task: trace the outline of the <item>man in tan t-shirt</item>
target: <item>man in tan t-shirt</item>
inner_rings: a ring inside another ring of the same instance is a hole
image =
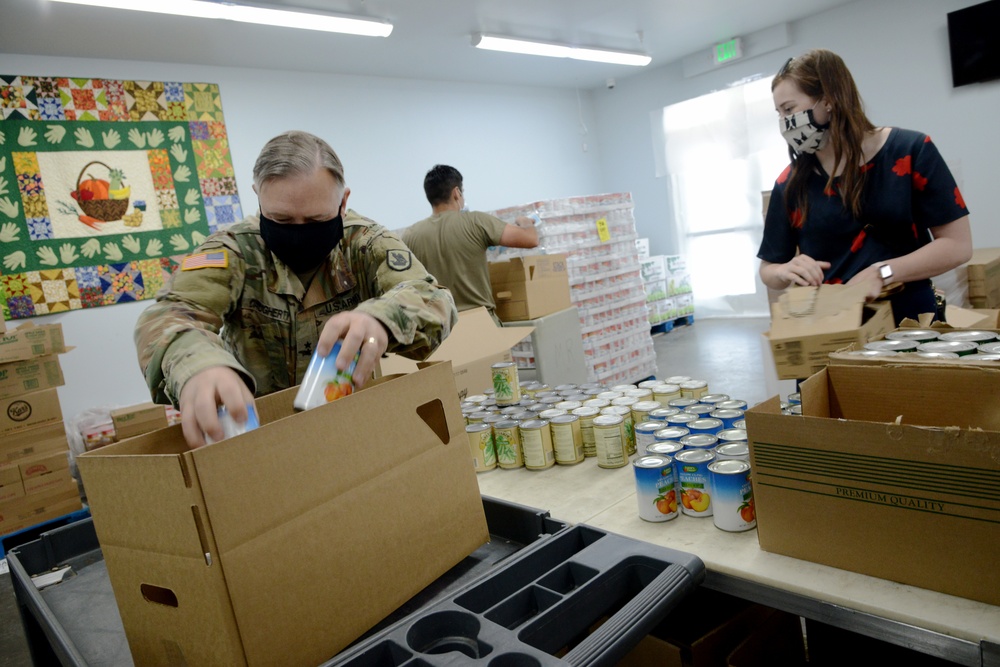
[[[432,209],[432,215],[403,231],[402,238],[405,244],[440,284],[451,290],[458,310],[463,311],[482,306],[487,308],[491,315],[498,324],[486,257],[487,247],[494,246],[532,248],[538,246],[538,234],[532,218],[518,217],[512,225],[484,212],[466,212],[462,176],[455,167],[436,165],[424,177],[424,190]]]

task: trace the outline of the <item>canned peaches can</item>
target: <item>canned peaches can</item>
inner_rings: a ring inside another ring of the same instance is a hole
[[[674,457],[681,488],[682,513],[695,517],[707,517],[713,514],[711,479],[708,465],[715,460],[715,455],[711,450],[701,449],[694,449],[681,451]]]
[[[650,455],[637,458],[632,464],[635,475],[639,517],[645,521],[662,522],[676,518],[678,514],[672,459],[668,456],[660,455]]]
[[[741,460],[718,460],[707,465],[711,478],[712,489],[713,521],[718,528],[732,532],[748,531],[756,526],[756,520],[750,469],[750,464]]]

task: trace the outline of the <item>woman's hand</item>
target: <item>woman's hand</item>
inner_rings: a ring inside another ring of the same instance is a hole
[[[762,262],[760,274],[763,282],[773,289],[784,289],[793,285],[802,286],[817,286],[823,283],[825,270],[831,267],[830,262],[816,260],[807,255],[799,254],[794,257],[788,262],[781,264]]]

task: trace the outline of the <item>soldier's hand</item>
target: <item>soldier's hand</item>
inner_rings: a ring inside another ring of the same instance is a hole
[[[347,369],[355,355],[360,353],[353,375],[354,384],[361,388],[372,376],[376,363],[388,346],[388,333],[383,325],[372,316],[360,311],[348,311],[336,314],[326,324],[320,336],[316,349],[320,356],[328,355],[337,340],[342,340],[341,349],[336,361],[337,368],[342,371]]]
[[[189,447],[193,449],[205,445],[205,433],[215,441],[223,439],[223,432],[218,417],[218,407],[222,404],[237,423],[244,423],[248,416],[247,405],[253,404],[253,395],[239,374],[230,367],[218,366],[203,370],[191,377],[182,388],[179,403],[183,433]]]

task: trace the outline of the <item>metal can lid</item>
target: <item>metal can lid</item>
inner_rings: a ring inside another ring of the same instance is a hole
[[[864,344],[864,349],[870,350],[903,352],[916,350],[919,343],[912,340],[879,340],[877,341],[870,341]]]
[[[582,407],[582,402],[576,401],[565,400],[554,404],[554,407],[558,409],[562,409],[567,411],[571,411],[580,407]]]
[[[952,341],[938,340],[918,345],[918,350],[922,352],[954,352],[960,356],[974,353],[978,349],[975,343],[964,341]]]
[[[491,368],[496,369],[505,369],[517,366],[514,361],[502,361],[491,364]]]
[[[997,340],[997,334],[991,331],[977,330],[962,330],[958,331],[951,331],[939,334],[940,341],[953,341],[977,343],[983,343],[992,342]]]
[[[851,356],[868,357],[883,357],[894,356],[898,354],[898,352],[891,350],[883,350],[861,349],[859,350],[852,350],[845,353]]]
[[[492,429],[491,425],[486,423],[479,422],[475,423],[466,425],[466,432],[471,433],[480,432]]]
[[[717,409],[709,413],[709,417],[721,420],[738,418],[744,414],[744,410],[732,409]]]
[[[610,415],[615,415],[623,417],[627,415],[631,415],[631,410],[628,406],[616,405],[612,405],[601,409],[601,414]]]
[[[885,335],[885,339],[890,340],[906,340],[915,341],[919,343],[935,340],[939,338],[939,332],[931,329],[904,329],[890,332]]]
[[[749,454],[749,444],[745,441],[734,441],[721,444],[716,447],[716,452],[718,456],[724,456],[741,457]]]
[[[639,402],[636,398],[628,396],[622,396],[611,400],[611,404],[614,406],[628,406],[630,407]]]
[[[508,419],[508,416],[500,413],[492,413],[482,419],[483,423],[492,424]]]
[[[610,401],[606,399],[596,398],[592,398],[584,402],[584,407],[592,407],[601,408],[606,407],[610,405]]]
[[[920,351],[915,354],[921,358],[942,359],[956,359],[960,357],[956,352],[932,352]],[[972,358],[979,359],[982,355],[977,354]]]
[[[701,403],[713,405],[730,399],[729,395],[721,393],[717,393],[715,394],[707,394],[699,398],[699,400]]]
[[[671,465],[672,461],[669,456],[657,455],[647,455],[635,459],[632,464],[637,468],[642,468],[659,469]]]
[[[481,421],[490,415],[495,414],[493,411],[482,410],[471,413],[467,416],[471,419],[475,419]]]
[[[580,421],[579,420],[579,416],[571,414],[565,414],[559,415],[553,417],[549,420],[551,424],[568,424]]]
[[[574,391],[578,389],[578,384],[569,383],[565,384],[556,385],[554,388],[555,391],[560,392],[570,390],[574,390]]]
[[[596,416],[600,414],[600,409],[595,407],[585,406],[575,409],[570,413],[582,417],[592,417]]]
[[[747,430],[743,427],[738,428],[734,427],[735,428],[725,429],[716,434],[720,441],[747,441]]]
[[[710,412],[714,410],[713,406],[707,404],[697,403],[684,408],[684,411],[701,416],[706,415]]]
[[[664,428],[661,428],[654,433],[654,437],[659,441],[669,441],[678,440],[681,438],[690,434],[690,430],[682,426],[669,426]]]
[[[711,448],[717,445],[718,439],[716,435],[704,433],[692,433],[679,439],[686,448],[699,448],[697,449]]]
[[[744,410],[748,407],[747,401],[740,399],[730,399],[716,404],[716,409],[733,409]]]
[[[661,408],[661,403],[657,401],[650,400],[640,401],[631,406],[633,410],[646,412],[650,412],[653,410]]]
[[[518,426],[520,422],[518,420],[510,419],[504,419],[506,420],[499,421],[493,424],[493,428],[498,429],[510,429]]]
[[[733,428],[736,428],[745,430],[746,428],[746,423],[745,419],[741,419],[734,422],[733,423]]]
[[[721,428],[723,424],[722,420],[710,417],[699,418],[688,423],[687,426],[690,430],[717,430]]]
[[[651,389],[661,382],[657,380],[654,379],[650,380],[646,380],[640,381],[637,385],[638,389],[639,388]]]
[[[522,429],[534,430],[541,429],[548,426],[549,422],[543,419],[532,419],[521,422],[519,426]]]
[[[679,385],[674,383],[661,382],[653,386],[652,389],[654,394],[672,394],[679,393],[680,389]]]
[[[670,416],[666,419],[667,423],[674,424],[687,424],[698,419],[698,416],[687,412],[678,412],[677,414]]]
[[[668,407],[675,407],[681,409],[700,403],[697,399],[691,398],[677,398],[668,401]]]
[[[620,392],[614,391],[605,391],[597,394],[596,398],[610,401],[614,399],[622,397],[624,395]]]
[[[550,420],[556,417],[566,415],[568,414],[568,411],[560,409],[553,408],[542,411],[538,413],[538,418],[543,419]]]
[[[636,433],[653,434],[657,431],[662,429],[663,427],[662,423],[655,421],[646,421],[635,425],[634,429]]]
[[[614,414],[602,414],[594,418],[593,423],[594,426],[609,426],[622,424],[624,421],[622,417]]]
[[[1000,353],[1000,340],[995,342],[990,342],[984,343],[979,345],[979,353],[990,354]]]
[[[691,381],[693,379],[689,376],[677,375],[665,378],[663,381],[666,384],[671,384],[678,385],[683,382]]]
[[[687,389],[697,389],[706,388],[708,385],[707,381],[701,380],[690,380],[679,383],[679,385],[682,390]]]
[[[977,354],[969,357],[970,360],[975,361],[1000,361],[1000,353],[991,353],[989,354]],[[950,353],[937,353],[944,355],[950,355]]]
[[[647,388],[637,388],[633,387],[633,388],[626,391],[624,395],[639,399],[646,398],[652,396],[652,391]]]
[[[665,408],[658,408],[650,411],[648,416],[652,419],[661,421],[665,420],[669,417],[677,414],[682,411],[677,408],[667,407]]]
[[[487,396],[484,394],[467,395],[464,402],[479,404],[487,400]]]
[[[619,385],[613,385],[609,390],[619,392],[625,395],[625,392],[636,389],[636,386],[632,384],[617,384]]]
[[[714,452],[710,449],[686,449],[674,455],[675,460],[684,463],[702,463],[714,460],[715,456]]]
[[[680,442],[673,440],[668,441],[658,441],[646,446],[646,452],[650,454],[666,454],[671,456],[683,450],[684,448]]]
[[[750,469],[750,464],[745,461],[737,459],[726,459],[712,462],[708,466],[709,471],[716,474],[726,474],[724,475],[747,473]]]

